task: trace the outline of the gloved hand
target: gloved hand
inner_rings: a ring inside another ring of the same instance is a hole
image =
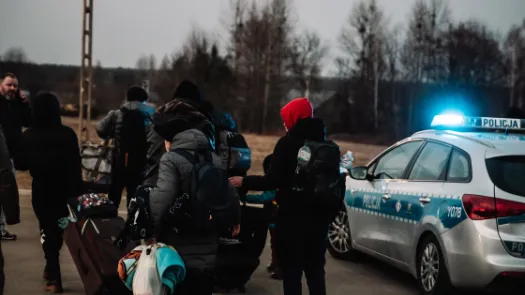
[[[58,226],[62,229],[68,228],[67,227],[69,223],[70,222],[69,217],[63,217],[58,220]]]

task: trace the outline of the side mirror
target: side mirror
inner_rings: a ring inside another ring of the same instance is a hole
[[[350,177],[356,180],[365,180],[368,178],[367,175],[368,170],[367,167],[363,166],[357,166],[359,167],[354,167],[350,169],[349,173]]]

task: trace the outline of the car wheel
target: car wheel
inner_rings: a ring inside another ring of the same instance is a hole
[[[352,243],[351,234],[348,221],[348,217],[347,212],[345,206],[343,206],[329,227],[328,236],[328,249],[330,253],[334,258],[348,260],[356,260],[358,255],[357,251],[352,247]]]
[[[437,240],[433,235],[425,237],[418,250],[417,261],[417,272],[418,284],[422,295],[429,295],[454,294],[454,289],[450,281],[449,274],[444,261],[443,255]]]

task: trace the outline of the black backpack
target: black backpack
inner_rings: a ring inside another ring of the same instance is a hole
[[[221,130],[219,134],[217,150],[217,154],[222,158],[223,166],[228,171],[230,176],[244,176],[251,167],[251,152],[243,135],[242,134],[226,130]]]
[[[174,152],[182,156],[186,159],[193,165],[193,169],[188,179],[182,189],[182,194],[176,197],[175,201],[170,207],[166,219],[167,225],[181,234],[187,233],[204,232],[218,230],[224,230],[234,225],[233,214],[233,208],[230,197],[233,189],[229,184],[227,171],[214,165],[211,151],[194,151],[194,155],[185,149],[175,149]]]
[[[299,150],[297,158],[298,164],[295,172],[294,191],[304,191],[313,197],[312,202],[320,216],[323,216],[327,221],[331,222],[335,217],[343,204],[346,187],[345,186],[345,175],[340,173],[340,150],[338,145],[332,141],[317,142],[311,141],[306,141],[302,148]]]
[[[121,107],[120,110],[122,117],[122,119],[118,137],[118,149],[121,154],[129,154],[128,156],[136,157],[138,161],[141,157],[145,157],[147,148],[146,137],[146,123],[149,118],[141,109],[130,109],[126,107]]]

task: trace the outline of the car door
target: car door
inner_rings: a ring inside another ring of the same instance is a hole
[[[386,241],[388,250],[388,256],[398,261],[405,263],[411,263],[413,256],[413,246],[415,242],[418,227],[432,206],[432,196],[444,194],[443,187],[446,176],[447,166],[452,149],[450,145],[438,142],[431,141],[427,141],[417,155],[407,171],[406,176],[406,181],[390,183],[389,188],[391,204],[388,208],[389,221],[388,225],[390,238]]]
[[[391,206],[390,201],[386,192],[390,182],[402,178],[409,163],[422,144],[421,140],[406,142],[392,147],[375,160],[369,167],[368,172],[371,180],[352,180],[350,184],[350,200],[347,200],[351,213],[350,226],[353,239],[357,245],[384,255],[387,251],[385,241],[389,239],[388,227],[384,212],[388,206]]]

